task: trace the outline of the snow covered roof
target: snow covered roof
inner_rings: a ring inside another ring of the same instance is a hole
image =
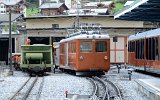
[[[147,36],[146,34],[147,39],[148,37],[152,37],[159,36],[160,34],[160,28],[152,30],[146,32]]]
[[[0,14],[0,22],[8,22],[9,20],[9,15],[7,14]],[[23,14],[11,14],[11,21],[14,21],[15,20]]]
[[[91,11],[95,11],[97,13],[106,13],[108,9],[106,8],[104,9],[91,9]]]
[[[84,34],[81,34],[77,35],[64,39],[61,40],[60,43],[69,41],[73,40],[82,39],[109,39],[110,38],[108,34],[102,34],[104,35],[100,34],[94,34],[94,31],[88,31],[88,33],[87,35],[84,31]],[[80,33],[79,31],[78,33]]]
[[[128,1],[123,5],[126,6],[127,6],[133,3],[135,1]]]
[[[106,1],[102,2],[90,2],[85,4],[85,6],[97,6],[97,4],[101,3],[105,5],[109,5],[114,1]]]
[[[104,9],[79,9],[79,15],[90,15],[88,14],[93,15],[98,15],[100,13],[105,13],[103,14],[107,13],[108,8],[107,10],[107,8],[102,8]],[[77,14],[77,9],[71,9],[67,11],[69,15],[74,14],[72,15]],[[87,12],[86,13],[86,11],[87,11]]]
[[[160,35],[160,28],[152,30],[151,30],[144,32],[133,35],[129,36],[128,40],[134,40],[141,39],[146,37],[146,38],[158,36]]]
[[[41,9],[48,8],[58,8],[62,5],[64,4],[62,3],[58,3],[50,2],[46,2],[48,3],[43,3],[42,6],[41,4],[39,8]]]
[[[22,0],[0,0],[0,3],[4,3],[6,5],[14,5],[21,1]]]

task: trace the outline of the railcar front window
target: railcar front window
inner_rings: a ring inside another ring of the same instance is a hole
[[[80,45],[80,52],[92,52],[92,44],[93,46],[92,42],[81,42]]]
[[[96,52],[106,52],[107,50],[107,43],[105,42],[96,42]]]

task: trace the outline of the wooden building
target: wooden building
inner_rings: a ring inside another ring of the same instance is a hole
[[[68,10],[67,6],[63,3],[47,2],[45,3],[44,3],[39,7],[41,10],[41,14],[45,16],[51,16],[58,15],[62,15],[64,10]]]

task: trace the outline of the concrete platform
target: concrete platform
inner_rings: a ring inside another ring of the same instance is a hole
[[[160,100],[160,79],[138,79],[140,80],[136,80],[136,81],[138,85],[138,91],[140,91],[146,95],[152,100]]]

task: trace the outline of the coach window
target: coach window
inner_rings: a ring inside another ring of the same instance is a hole
[[[142,41],[142,59],[144,59],[144,38]]]
[[[65,51],[64,48],[64,44],[61,44],[61,52],[63,55]]]
[[[80,45],[80,52],[92,52],[92,42],[81,42]]]
[[[141,40],[138,40],[138,59],[141,59]]]
[[[76,51],[76,43],[74,42],[73,42],[69,45],[71,45],[70,49],[71,47],[71,53],[75,53]]]
[[[135,52],[135,44],[136,44],[134,40],[133,42],[133,52]]]
[[[155,40],[155,50],[156,48],[155,52],[156,50],[155,56],[155,60],[159,60],[159,56],[158,47],[159,43],[158,45],[159,41],[158,43],[158,37],[156,37]]]
[[[96,52],[106,52],[107,50],[107,43],[105,42],[96,42]]]
[[[150,48],[149,53],[149,60],[152,60],[152,54],[153,56],[152,52],[153,54],[152,50],[153,52],[152,42],[152,38],[149,38],[149,50]]]
[[[143,40],[139,40],[139,59],[141,59],[142,51],[142,46],[141,41]]]
[[[138,57],[138,41],[136,41],[136,60]]]
[[[128,42],[128,52],[130,52],[130,42]]]
[[[142,49],[141,44],[141,40],[138,40],[138,59],[141,59],[141,47]]]
[[[152,55],[151,53],[152,57],[152,60],[155,60],[156,53],[155,42],[155,38],[151,38],[152,40],[152,46],[153,50],[152,48]]]

